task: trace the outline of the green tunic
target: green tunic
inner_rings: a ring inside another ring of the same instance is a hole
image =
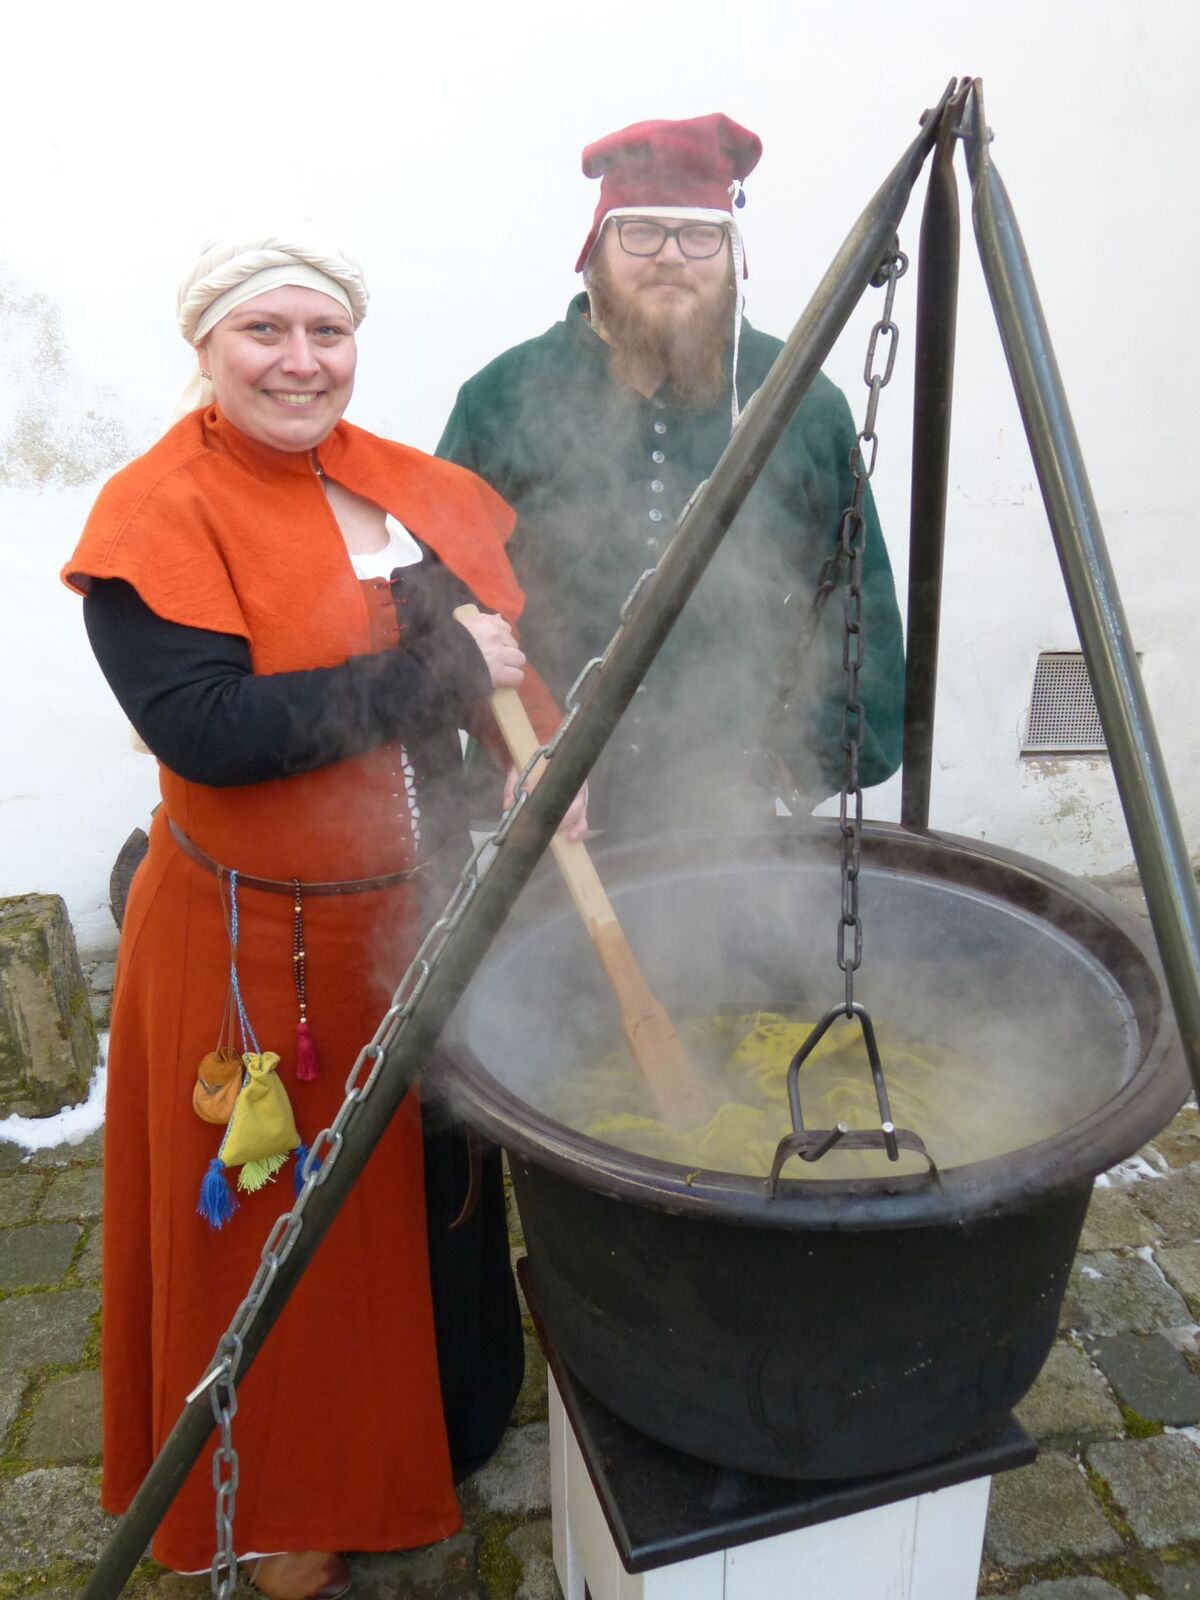
[[[562,323],[502,354],[462,386],[437,452],[485,478],[519,513],[508,553],[528,599],[521,626],[523,648],[560,698],[615,631],[620,605],[640,573],[655,564],[689,495],[711,470],[730,437],[729,393],[707,410],[684,409],[665,388],[649,400],[609,376],[606,347],[583,316],[587,297],[577,297]],[[595,767],[589,812],[592,825],[627,835],[665,828],[770,816],[781,786],[774,774],[764,782],[763,730],[810,605],[820,564],[836,547],[841,513],[853,496],[849,457],[856,433],[845,398],[828,379],[818,375]],[[859,682],[865,721],[859,775],[864,786],[880,782],[899,766],[902,730],[904,651],[892,575],[873,503],[867,495],[863,595],[863,662]],[[774,745],[809,804],[839,790],[845,765],[840,739],[846,685],[842,663],[844,564]],[[782,344],[743,323],[738,365],[739,398],[743,407],[762,382]]]

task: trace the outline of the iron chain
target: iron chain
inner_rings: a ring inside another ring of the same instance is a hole
[[[621,606],[619,624],[602,655],[587,662],[565,698],[563,718],[551,739],[533,753],[519,775],[513,799],[493,832],[482,839],[466,862],[447,904],[427,932],[400,981],[371,1041],[360,1050],[346,1079],[345,1097],[332,1123],[313,1139],[302,1170],[302,1183],[292,1208],[277,1218],[264,1245],[253,1281],[218,1345],[209,1369],[187,1399],[190,1404],[208,1389],[219,1437],[212,1460],[217,1540],[211,1571],[211,1592],[219,1600],[230,1600],[238,1574],[233,1529],[238,1482],[238,1458],[232,1442],[232,1421],[237,1409],[236,1385],[245,1337],[273,1280],[298,1240],[311,1193],[326,1181],[341,1152],[347,1126],[376,1083],[393,1048],[474,897],[491,862],[481,858],[502,845],[529,797],[528,780],[541,759],[551,760],[580,709],[580,695],[587,680],[608,661],[654,569],[643,572]],[[677,524],[677,529],[692,506],[690,500]]]
[[[874,473],[878,443],[875,427],[880,393],[893,376],[898,346],[898,328],[891,318],[896,282],[907,270],[908,262],[895,241],[891,252],[871,279],[872,287],[887,287],[882,315],[871,329],[863,371],[869,394],[864,422],[849,455],[854,487],[851,504],[842,515],[834,548],[821,564],[809,610],[797,633],[773,706],[760,734],[761,755],[766,767],[766,777],[774,792],[787,801],[794,812],[802,807],[805,799],[775,748],[776,732],[786,720],[829,599],[837,585],[841,567],[855,551],[861,557],[865,527],[861,510],[866,484]],[[853,650],[844,642],[842,667],[852,678],[847,711],[840,728],[843,752],[849,735],[848,717],[857,707],[857,672],[862,663],[861,642],[861,588],[857,586],[852,603],[848,592],[846,631],[858,641]],[[883,371],[875,370],[880,341],[887,340]],[[857,786],[857,756],[855,752],[852,778],[851,793]],[[839,935],[839,966],[844,953],[845,929]],[[847,518],[854,524],[848,532]],[[869,459],[862,453],[869,446]]]
[[[841,717],[840,735],[845,764],[839,802],[839,827],[841,838],[841,908],[837,939],[837,963],[845,978],[845,1014],[852,1017],[854,1004],[854,976],[862,961],[863,933],[859,902],[863,801],[859,761],[865,719],[859,695],[859,673],[863,664],[864,626],[862,599],[862,566],[866,540],[866,523],[863,506],[867,485],[875,469],[878,441],[875,426],[880,393],[893,376],[898,345],[898,329],[891,316],[896,285],[909,264],[896,243],[871,282],[886,289],[883,311],[870,334],[863,374],[869,395],[864,422],[850,450],[849,463],[854,482],[851,502],[840,517],[838,548],[822,569],[812,608],[817,620],[833,586],[838,565],[846,561],[846,583],[843,612],[842,664],[845,677],[845,701]],[[882,372],[877,367],[880,339],[886,340],[886,355]]]
[[[216,1547],[211,1569],[212,1593],[221,1600],[230,1600],[237,1583],[237,1564],[233,1541],[233,1515],[239,1476],[238,1458],[232,1442],[232,1420],[238,1408],[234,1377],[241,1353],[241,1340],[229,1331],[220,1343],[224,1356],[210,1395],[212,1410],[219,1433],[219,1442],[212,1460],[212,1478],[215,1495]]]

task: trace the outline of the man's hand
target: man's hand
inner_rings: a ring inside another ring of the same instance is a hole
[[[575,797],[560,823],[558,832],[572,842],[582,842],[588,833],[587,810],[587,787],[586,783]],[[503,807],[506,812],[515,796],[518,773],[516,767],[510,767],[506,777],[503,799]],[[531,776],[530,788],[534,787],[545,763],[540,763]]]
[[[473,616],[456,615],[456,620],[471,634],[489,669],[493,688],[518,688],[523,680],[523,669],[526,659],[517,642],[511,626],[498,614],[479,613]]]

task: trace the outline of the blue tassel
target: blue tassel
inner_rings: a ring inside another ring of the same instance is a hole
[[[305,1164],[310,1154],[310,1147],[306,1144],[302,1144],[295,1150],[294,1187],[295,1194],[298,1198],[303,1188],[306,1178]],[[319,1159],[313,1163],[313,1171],[319,1171],[321,1163]]]
[[[223,1164],[219,1158],[214,1158],[210,1163],[202,1182],[197,1214],[204,1218],[213,1229],[218,1230],[231,1219],[238,1207],[238,1203],[229,1186]]]

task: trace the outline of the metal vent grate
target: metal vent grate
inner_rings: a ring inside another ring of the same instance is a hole
[[[1106,745],[1085,660],[1081,652],[1042,652],[1037,661],[1023,753],[1105,753]]]

